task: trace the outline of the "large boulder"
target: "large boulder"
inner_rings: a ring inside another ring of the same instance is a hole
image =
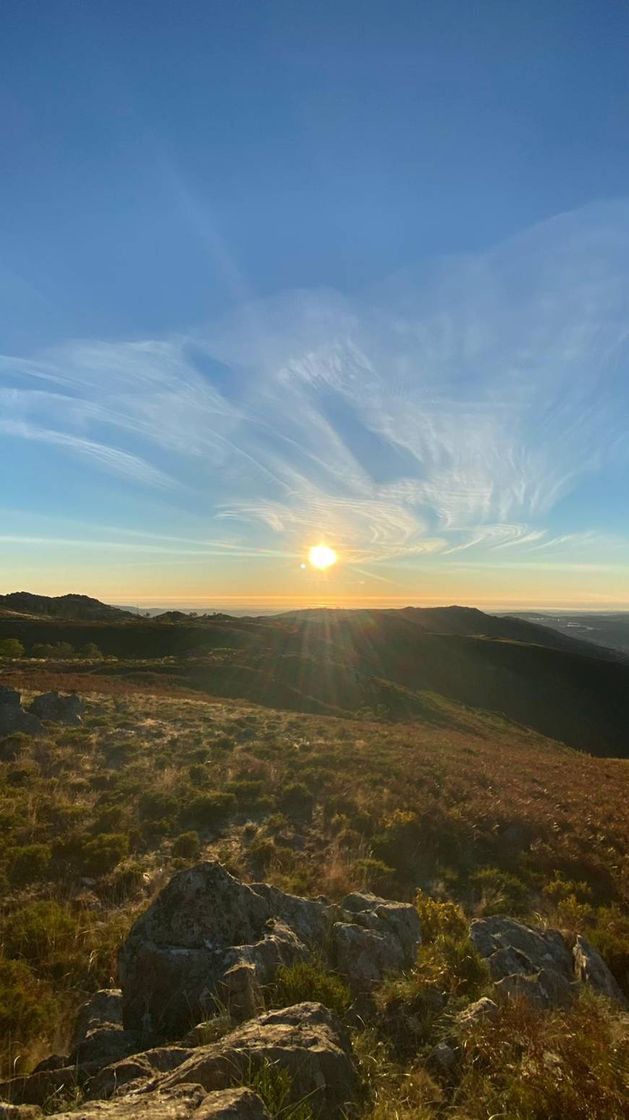
[[[303,1003],[291,1007],[266,1013],[238,1028],[213,1045],[200,1048],[172,1073],[160,1079],[156,1084],[163,1090],[189,1083],[200,1084],[208,1091],[241,1083],[266,1066],[288,1071],[292,1087],[292,1100],[296,1102],[306,1098],[316,1116],[329,1120],[342,1114],[355,1095],[356,1081],[349,1040],[339,1019],[334,1013],[317,1003]]]
[[[37,719],[61,723],[70,726],[77,726],[81,724],[85,706],[84,702],[76,693],[64,694],[55,691],[51,691],[39,695],[31,702],[29,710]]]
[[[261,989],[273,981],[279,967],[305,959],[312,950],[348,977],[355,990],[372,986],[389,973],[414,965],[420,940],[419,918],[412,905],[382,900],[372,895],[352,895],[340,907],[291,895],[265,884],[246,885],[229,874],[219,863],[207,861],[177,874],[134,925],[120,953],[119,975],[123,996],[123,1021],[126,1029],[141,1032],[146,1042],[179,1038],[192,1026],[216,1013],[217,1007],[227,1006],[235,1021],[244,1020],[261,1010]]]
[[[470,937],[475,947],[486,961],[497,992],[510,996],[523,996],[540,1007],[565,1007],[570,1003],[582,983],[587,983],[598,992],[622,1004],[624,999],[613,976],[600,955],[582,935],[577,935],[572,951],[559,930],[531,927],[504,916],[494,916],[473,921],[470,927]]]
[[[553,929],[545,930],[525,925],[509,917],[495,915],[490,917],[472,921],[470,928],[470,937],[476,949],[487,960],[492,978],[500,979],[511,972],[520,971],[536,972],[543,968],[558,971],[568,979],[573,979],[572,956],[560,932]]]
[[[197,1022],[213,1013],[221,981],[226,970],[237,962],[234,954],[226,961],[226,951],[238,945],[261,941],[270,914],[267,902],[246,885],[235,879],[219,863],[208,861],[176,874],[133,927],[121,951],[119,959],[119,977],[123,994],[124,1025],[127,1029],[138,1030],[148,1037],[176,1038]]]
[[[6,686],[0,685],[0,737],[8,736],[17,732],[22,732],[26,734],[37,735],[42,733],[43,729],[42,723],[36,715],[22,709],[20,692]]]

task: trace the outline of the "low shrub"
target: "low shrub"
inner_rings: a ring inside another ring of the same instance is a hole
[[[198,856],[200,849],[200,840],[197,831],[190,830],[177,836],[173,842],[172,849],[172,853],[175,858],[193,859]]]
[[[629,1082],[629,1047],[626,1039],[619,1039],[617,1025],[597,998],[585,992],[572,1008],[564,1011],[540,1011],[525,1000],[512,1000],[502,1005],[494,1022],[482,1019],[461,1031],[462,1068],[459,1086],[455,1094],[453,1114],[471,1120],[485,1120],[489,1116],[503,1116],[513,1120],[604,1120],[622,1120],[626,1115],[626,1089]]]
[[[24,959],[36,967],[48,966],[52,960],[62,959],[68,949],[68,945],[75,940],[77,923],[70,911],[53,900],[40,900],[25,904],[5,918],[1,928],[4,952],[6,957]]]
[[[292,1081],[289,1071],[266,1059],[258,1068],[252,1071],[246,1080],[246,1084],[261,1097],[272,1120],[314,1120],[314,1114],[307,1099],[295,1101]]]
[[[161,791],[147,791],[141,795],[138,807],[139,816],[141,820],[151,822],[165,820],[174,820],[178,811],[178,803],[176,798],[171,794]]]
[[[216,828],[223,824],[228,816],[234,811],[236,800],[232,793],[218,791],[194,795],[180,810],[180,823],[192,829],[207,830]]]
[[[52,856],[51,848],[46,844],[30,844],[14,849],[9,862],[8,875],[10,882],[15,886],[23,886],[38,882],[46,878],[49,870]]]
[[[346,1014],[352,1002],[351,992],[345,981],[337,974],[331,971],[320,960],[314,959],[280,967],[275,981],[269,993],[270,1006],[283,1007],[303,1002],[320,1002],[341,1016]]]
[[[82,853],[83,870],[88,875],[99,876],[111,872],[122,859],[129,854],[129,836],[125,833],[104,833],[86,841],[83,846]]]
[[[32,1046],[36,1039],[42,1036],[54,1025],[57,1008],[49,985],[37,978],[24,960],[8,960],[0,955],[0,1036],[5,1041],[0,1056],[0,1061],[4,1067],[4,1073],[8,1076],[15,1071],[14,1063],[23,1047]]]

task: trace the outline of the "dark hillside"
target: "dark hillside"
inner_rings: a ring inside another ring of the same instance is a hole
[[[375,715],[386,719],[426,718],[429,694],[497,713],[551,737],[596,754],[629,756],[628,719],[629,659],[517,618],[495,618],[473,609],[454,608],[354,611],[306,611],[265,618],[232,618],[224,616],[164,620],[130,617],[103,621],[0,615],[0,637],[19,637],[29,655],[36,644],[67,642],[78,650],[93,642],[106,656],[120,659],[94,666],[73,664],[72,673],[173,682],[177,687],[300,711]]]
[[[25,614],[49,616],[54,618],[100,620],[135,617],[132,613],[103,603],[96,599],[81,594],[71,594],[55,597],[34,594],[22,591],[0,596],[0,608]]]

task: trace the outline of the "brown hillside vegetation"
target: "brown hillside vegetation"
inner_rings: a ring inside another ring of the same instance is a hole
[[[293,892],[337,898],[357,886],[395,897],[443,900],[444,912],[423,910],[426,947],[419,973],[380,997],[381,1012],[355,1042],[370,1088],[369,1120],[440,1116],[452,1096],[424,1070],[422,1054],[439,1038],[439,1022],[401,1045],[396,1024],[407,999],[414,1007],[435,982],[453,992],[482,993],[483,977],[463,936],[451,939],[448,905],[471,915],[506,913],[588,932],[629,994],[628,847],[629,766],[625,761],[593,758],[505,722],[432,697],[429,720],[389,723],[287,713],[240,703],[166,695],[132,694],[127,680],[123,696],[91,691],[83,727],[48,726],[45,737],[10,736],[0,744],[0,869],[4,883],[0,930],[0,1025],[5,1039],[3,1065],[25,1067],[64,1043],[72,1011],[86,992],[115,983],[117,950],[130,923],[175,869],[204,857],[217,857],[245,880],[266,879]],[[502,1028],[514,1047],[513,1030],[522,1035],[518,1062],[544,1045],[543,1040],[597,1021],[597,1044],[616,1030],[604,1009],[580,1007],[511,1023],[507,1010]],[[462,1081],[466,1116],[489,1116],[472,1102],[510,1100],[509,1071],[495,1053],[480,1082],[477,1058]],[[594,1070],[591,1097],[605,1088],[608,1112],[573,1112],[573,1116],[617,1117],[617,1090]],[[539,1086],[535,1091],[546,1112],[512,1110],[514,1118],[560,1117]],[[602,1052],[580,1054],[569,1048],[563,1057],[575,1076],[582,1061],[602,1062]],[[479,1056],[488,1043],[480,1028],[466,1045]],[[556,1108],[574,1105],[564,1094]]]

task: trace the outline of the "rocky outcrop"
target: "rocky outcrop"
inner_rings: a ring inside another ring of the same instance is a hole
[[[77,726],[81,724],[85,706],[84,702],[76,693],[64,694],[54,691],[38,695],[30,704],[29,711],[40,720],[56,722],[71,726]]]
[[[176,875],[132,928],[119,956],[119,976],[123,994],[123,1018],[125,1029],[140,1032],[147,1041],[180,1038],[191,1026],[214,1015],[217,1006],[227,1006],[236,1022],[256,1014],[262,1006],[261,989],[273,980],[280,966],[305,959],[313,948],[348,978],[358,992],[380,981],[386,975],[414,964],[421,936],[417,912],[411,905],[386,901],[369,894],[352,894],[339,906],[289,895],[266,884],[245,885],[233,877],[217,862],[205,862]]]
[[[245,1088],[208,1093],[199,1085],[190,1085],[165,1091],[159,1090],[145,1094],[138,1093],[109,1101],[94,1102],[71,1112],[55,1113],[49,1120],[271,1120],[259,1096]]]
[[[470,937],[476,949],[486,961],[497,992],[508,997],[523,996],[541,1008],[568,1006],[582,983],[587,983],[597,992],[623,1004],[623,996],[603,959],[582,936],[578,935],[572,951],[559,930],[529,927],[509,917],[494,916],[473,921],[470,927]]]
[[[267,1064],[288,1072],[292,1086],[292,1098],[294,1102],[307,1098],[314,1114],[328,1120],[338,1115],[353,1099],[357,1087],[349,1040],[339,1019],[334,1013],[317,1003],[302,1003],[289,1008],[269,1012],[249,1022],[213,1045],[199,1048],[194,1055],[159,1083],[161,1088],[169,1088],[188,1083],[200,1084],[207,1090],[223,1088],[249,1078]]]
[[[0,685],[0,737],[8,736],[17,732],[21,732],[31,735],[37,735],[42,733],[43,729],[42,723],[36,715],[24,710],[21,704],[21,693],[9,687]]]

